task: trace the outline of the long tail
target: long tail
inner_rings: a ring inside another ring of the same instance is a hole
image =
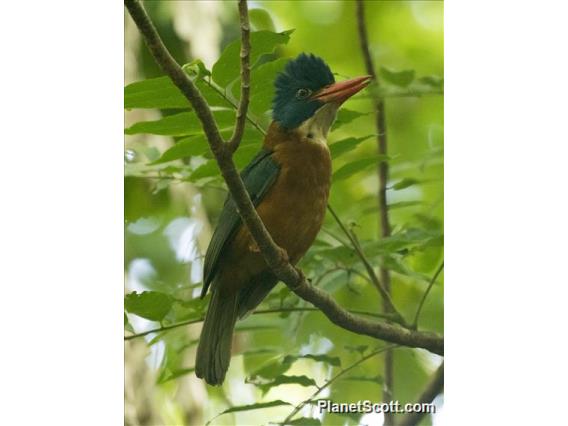
[[[231,354],[232,337],[237,316],[237,295],[231,296],[221,295],[219,290],[213,290],[212,296],[203,326],[196,356],[196,373],[197,377],[202,378],[210,385],[220,385],[224,380],[230,362]]]

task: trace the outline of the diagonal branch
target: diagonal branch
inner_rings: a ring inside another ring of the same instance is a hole
[[[393,324],[369,320],[353,315],[343,308],[326,292],[310,284],[301,271],[290,264],[284,250],[277,246],[264,226],[254,207],[227,148],[220,135],[218,128],[209,108],[199,91],[171,56],[167,50],[142,6],[138,0],[125,0],[125,5],[140,31],[154,58],[193,106],[201,122],[211,148],[229,190],[237,206],[242,220],[257,244],[267,264],[278,278],[282,281],[297,295],[317,307],[335,324],[350,331],[406,346],[423,348],[438,354],[443,354],[443,337],[433,333],[416,331]]]
[[[436,371],[422,393],[419,397],[416,403],[421,404],[431,403],[434,400],[436,396],[443,392],[444,384],[444,364],[443,362]],[[412,426],[417,425],[420,420],[424,415],[425,411],[408,412],[400,421],[399,426]]]
[[[228,142],[228,147],[231,152],[235,152],[241,141],[243,134],[247,117],[247,111],[249,102],[250,90],[250,52],[251,48],[250,41],[250,27],[249,22],[247,0],[239,0],[238,6],[241,32],[241,45],[240,54],[241,64],[240,99],[236,117],[236,122],[233,134]]]
[[[397,310],[387,290],[383,286],[377,277],[375,272],[365,255],[358,241],[353,233],[348,230],[338,217],[331,205],[328,205],[328,209],[340,227],[351,243],[356,253],[362,262],[372,282],[383,298],[385,304],[389,306],[389,311],[396,315],[397,321],[403,325],[406,325],[404,318]]]

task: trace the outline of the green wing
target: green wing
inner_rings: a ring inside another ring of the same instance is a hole
[[[214,278],[216,274],[219,260],[227,244],[232,241],[241,222],[236,206],[232,197],[229,195],[226,200],[217,225],[206,253],[204,265],[204,279],[201,297],[205,296],[211,282]],[[263,148],[253,159],[249,165],[245,168],[241,174],[242,179],[255,207],[260,203],[275,181],[280,171],[280,166],[276,163],[272,157],[272,151]]]

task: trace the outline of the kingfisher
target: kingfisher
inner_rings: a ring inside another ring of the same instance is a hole
[[[332,161],[327,143],[327,135],[341,104],[369,84],[370,76],[362,76],[337,83],[328,65],[320,57],[303,53],[288,62],[275,81],[275,95],[272,106],[272,120],[260,151],[242,172],[241,176],[257,212],[276,244],[286,251],[290,263],[295,265],[307,251],[315,239],[323,223],[331,184]],[[196,358],[195,374],[211,385],[222,385],[230,363],[232,339],[235,323],[256,308],[278,282],[278,278],[270,270],[249,231],[242,223],[233,199],[228,195],[205,256],[202,299],[211,286],[211,297],[201,333]]]

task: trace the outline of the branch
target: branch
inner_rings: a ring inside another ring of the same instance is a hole
[[[436,371],[427,385],[423,392],[415,403],[431,403],[435,398],[439,394],[443,391],[444,383],[444,364],[443,362]],[[402,419],[398,426],[412,426],[417,425],[421,418],[424,416],[425,412],[408,412]]]
[[[384,161],[379,161],[378,168],[379,184],[378,199],[381,235],[383,238],[389,237],[391,233],[391,229],[389,221],[387,200],[386,198],[388,175],[388,162]],[[371,75],[379,89],[379,82],[377,78],[370,52],[365,21],[364,5],[362,0],[357,0],[357,19],[360,45],[364,60],[367,74]],[[377,140],[378,144],[378,154],[383,158],[387,156],[387,139],[386,126],[385,107],[383,99],[378,97],[374,97],[376,120],[376,125],[378,136]],[[383,399],[386,401],[393,399],[392,391],[394,378],[393,367],[393,355],[391,351],[387,351],[385,358]],[[390,293],[391,284],[390,279],[390,273],[387,268],[381,267],[380,272],[381,281],[387,293]],[[394,417],[392,413],[385,413],[384,425],[392,425]],[[386,313],[392,311],[392,304],[386,303],[386,299],[383,297],[383,308]]]
[[[249,22],[247,0],[239,0],[238,6],[241,32],[241,46],[240,55],[241,63],[240,100],[236,116],[236,123],[233,134],[228,142],[230,152],[235,152],[241,141],[244,132],[245,124],[247,117],[247,111],[249,103],[250,87],[250,52],[251,48],[250,41],[250,27]]]
[[[361,364],[365,361],[379,354],[388,350],[394,349],[398,345],[392,345],[379,349],[363,357],[359,360],[353,364],[346,368],[342,370],[337,374],[329,380],[307,399],[297,405],[294,409],[286,418],[280,425],[286,425],[289,423],[293,416],[297,414],[304,406],[310,402],[320,393],[326,388],[330,386],[334,382],[343,375]]]
[[[437,334],[410,330],[397,325],[379,322],[373,322],[355,316],[344,309],[325,292],[311,285],[301,271],[290,264],[286,252],[277,246],[264,226],[253,205],[232,159],[230,151],[226,148],[210,110],[197,88],[170,55],[160,38],[140,2],[136,0],[125,0],[125,4],[141,33],[152,54],[163,70],[172,80],[192,105],[202,125],[211,149],[221,171],[222,175],[235,202],[244,225],[248,228],[267,264],[274,274],[290,288],[297,295],[320,309],[333,323],[353,332],[411,347],[420,347],[438,354],[443,354],[443,338]]]
[[[436,271],[429,284],[421,300],[418,308],[417,309],[414,320],[410,328],[417,329],[418,324],[418,320],[423,306],[426,299],[430,291],[442,270],[443,270],[444,266],[444,262],[443,261]]]
[[[199,323],[204,321],[205,317],[183,321],[160,327],[124,337],[125,341],[131,340],[145,336],[149,334],[162,332],[188,325]],[[303,307],[305,308],[280,308],[257,310],[252,313],[253,315],[295,312],[322,312],[317,308]],[[349,310],[349,313],[369,316],[378,318],[391,319],[388,314],[379,314],[366,311],[356,310]]]
[[[388,291],[383,286],[377,277],[373,268],[367,259],[359,243],[353,234],[346,228],[337,215],[331,205],[328,205],[328,209],[346,236],[347,236],[356,252],[363,264],[371,280],[381,295],[386,305],[389,305],[389,310],[396,315],[399,323],[406,326],[406,322],[403,317],[398,311],[394,305]]]

